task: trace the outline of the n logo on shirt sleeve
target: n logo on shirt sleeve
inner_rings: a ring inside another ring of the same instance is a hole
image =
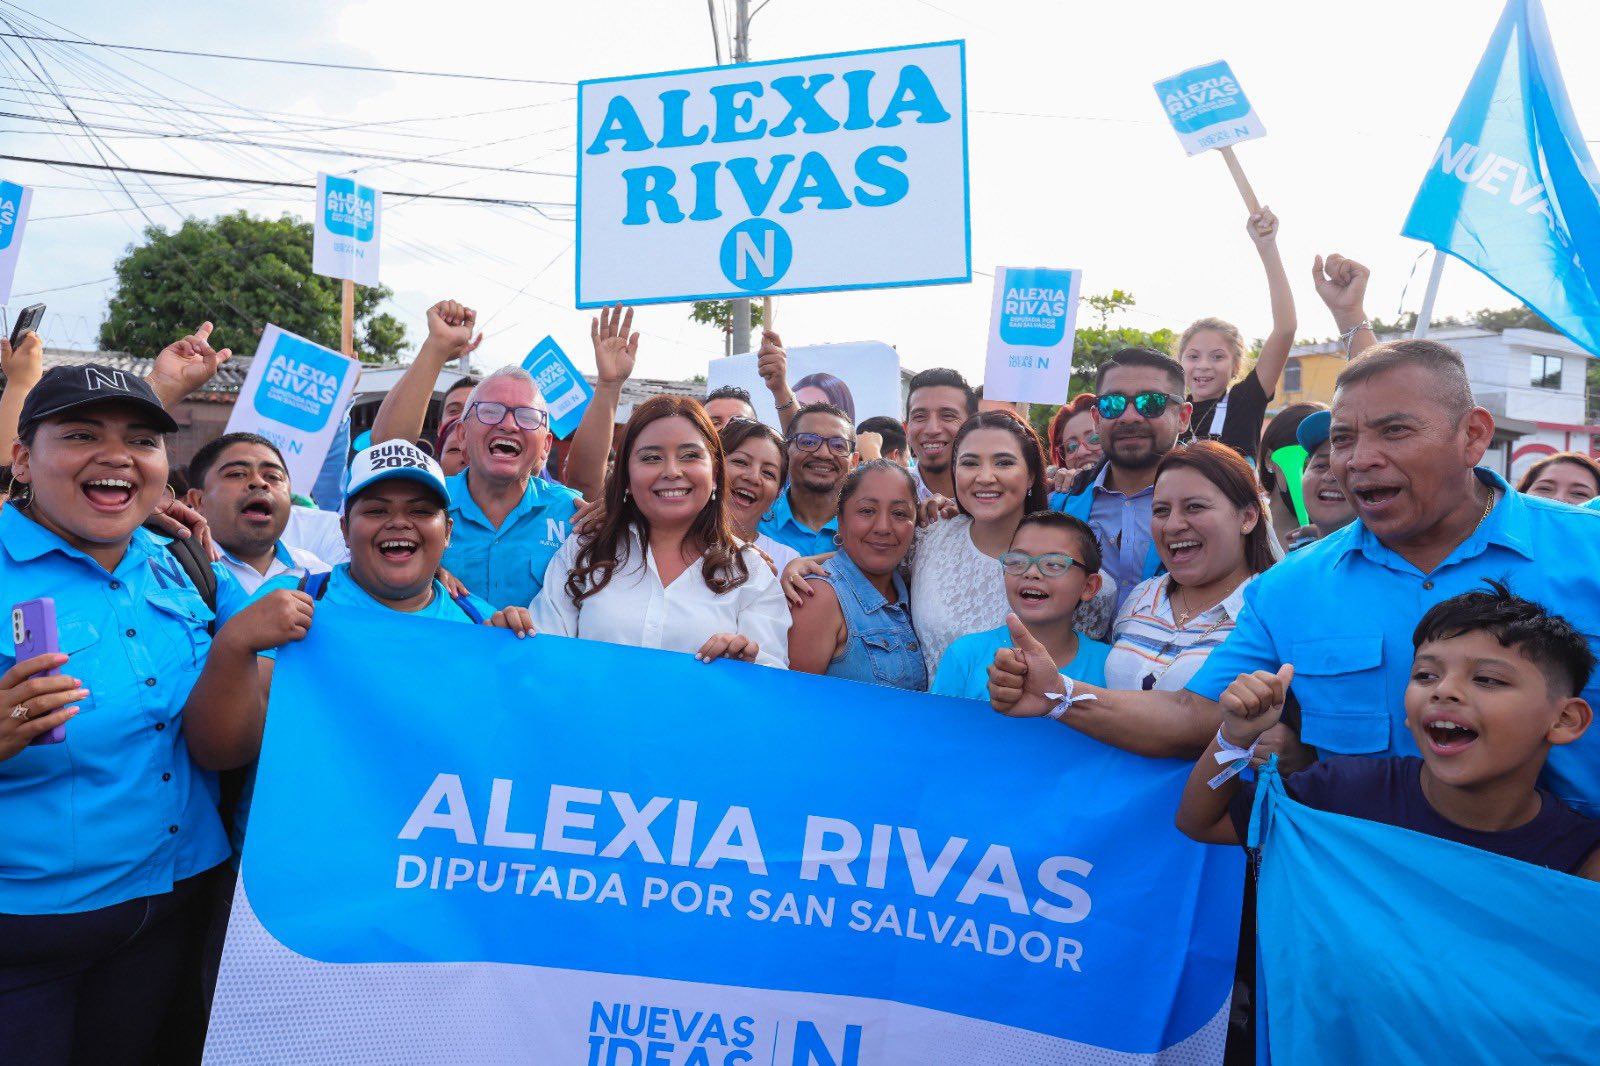
[[[547,519],[547,528],[545,544],[558,545],[564,542],[568,535],[568,527],[566,522],[556,519]]]

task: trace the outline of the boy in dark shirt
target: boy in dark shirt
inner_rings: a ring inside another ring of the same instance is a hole
[[[1581,816],[1536,783],[1551,746],[1576,741],[1592,722],[1592,708],[1579,696],[1597,662],[1585,638],[1561,618],[1491,582],[1492,590],[1470,592],[1437,604],[1424,615],[1413,635],[1415,658],[1405,697],[1406,720],[1423,757],[1332,756],[1285,780],[1287,793],[1309,807],[1394,825],[1600,882],[1600,822]],[[1244,838],[1255,787],[1229,771],[1243,764],[1258,737],[1279,720],[1294,667],[1286,665],[1275,674],[1260,671],[1239,676],[1222,695],[1223,725],[1186,784],[1176,821],[1179,829],[1200,842],[1238,845]]]

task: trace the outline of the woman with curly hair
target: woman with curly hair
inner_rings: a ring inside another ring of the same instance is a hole
[[[702,662],[724,657],[784,668],[790,614],[777,580],[756,550],[738,539],[727,513],[727,475],[721,441],[700,404],[690,398],[662,395],[643,403],[628,421],[617,460],[604,486],[605,518],[596,533],[570,536],[552,560],[545,575],[546,585],[531,606],[538,632],[695,654]]]

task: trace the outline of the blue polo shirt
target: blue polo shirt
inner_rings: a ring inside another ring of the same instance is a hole
[[[1404,697],[1413,658],[1411,635],[1422,615],[1438,602],[1483,587],[1489,578],[1506,582],[1513,592],[1565,617],[1600,652],[1600,513],[1513,492],[1501,476],[1479,467],[1477,477],[1503,494],[1485,521],[1433,571],[1425,575],[1382,543],[1358,521],[1287,557],[1246,585],[1244,609],[1230,638],[1210,656],[1186,688],[1213,701],[1242,673],[1295,665],[1291,688],[1301,707],[1301,740],[1328,755],[1416,755],[1420,753],[1404,723]],[[1575,744],[1551,748],[1542,783],[1575,808],[1590,815],[1600,814],[1600,729],[1592,729]],[[1582,695],[1600,707],[1599,671]]]
[[[511,606],[527,607],[539,594],[549,562],[569,534],[569,523],[581,499],[572,489],[532,476],[522,499],[496,529],[470,494],[468,483],[470,468],[448,479],[451,517],[454,523],[451,542],[441,564],[474,593],[500,608]]]
[[[819,530],[813,530],[797,519],[792,511],[788,486],[776,498],[772,508],[759,524],[758,531],[791,548],[802,556],[815,556],[835,551],[837,546],[833,538],[838,529],[837,514]]]
[[[63,670],[90,690],[60,743],[30,746],[0,763],[0,913],[39,914],[83,912],[170,890],[175,882],[210,869],[228,856],[228,843],[217,814],[216,778],[193,765],[184,741],[181,712],[209,651],[212,613],[159,539],[139,529],[113,573],[9,505],[0,510],[0,584],[7,605],[45,596],[55,601],[60,649],[71,657]],[[15,665],[14,646],[0,650],[0,673]]]
[[[1091,526],[1102,552],[1101,570],[1116,582],[1118,611],[1137,585],[1161,572],[1161,561],[1154,544],[1151,528],[1153,485],[1129,496],[1104,485],[1111,464],[1105,463],[1088,488],[1074,496],[1058,493],[1051,496],[1051,508],[1078,518]]]
[[[942,656],[930,693],[988,701],[988,671],[998,649],[1013,647],[1008,627],[1003,625],[991,630],[965,635],[952,642]],[[1105,664],[1112,647],[1079,634],[1078,650],[1072,661],[1059,671],[1071,679],[1102,687],[1106,685]]]

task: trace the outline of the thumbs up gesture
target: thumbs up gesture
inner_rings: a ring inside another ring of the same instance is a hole
[[[1284,663],[1276,673],[1260,670],[1241,675],[1230,684],[1221,697],[1223,716],[1223,737],[1241,748],[1248,748],[1259,737],[1280,721],[1289,686],[1295,670],[1292,665]]]
[[[1007,623],[1013,647],[999,649],[989,669],[989,692],[993,709],[1010,717],[1036,717],[1046,715],[1058,702],[1046,694],[1059,687],[1059,671],[1052,657],[1041,643],[1031,635],[1015,614],[1008,614]]]

